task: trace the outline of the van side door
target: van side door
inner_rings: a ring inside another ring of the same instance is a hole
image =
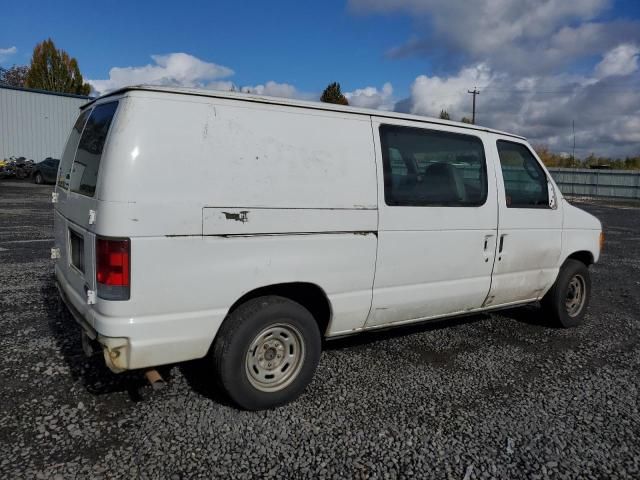
[[[499,217],[498,246],[492,280],[492,289],[485,305],[490,306],[522,302],[539,299],[554,282],[558,272],[558,263],[561,252],[562,234],[562,205],[556,199],[555,188],[542,164],[525,141],[513,138],[496,136],[491,148],[494,157],[497,161]]]
[[[373,327],[458,313],[480,308],[489,292],[497,235],[497,203],[494,164],[486,161],[484,133],[469,129],[373,117],[372,126],[375,140],[378,175],[379,219],[378,246],[372,308],[366,326]]]

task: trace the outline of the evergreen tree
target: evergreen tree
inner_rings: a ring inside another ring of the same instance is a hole
[[[320,101],[327,103],[331,103],[343,105],[348,105],[348,101],[346,97],[342,94],[340,84],[336,82],[333,82],[326,87],[321,96]]]

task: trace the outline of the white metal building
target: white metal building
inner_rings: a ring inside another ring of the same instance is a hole
[[[48,157],[60,158],[67,137],[79,112],[79,107],[88,101],[89,97],[37,90],[18,88],[0,85],[0,159],[7,159],[12,156],[23,157],[39,162]]]

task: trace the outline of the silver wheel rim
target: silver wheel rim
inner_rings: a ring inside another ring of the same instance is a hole
[[[283,323],[279,323],[270,326],[261,331],[252,341],[246,355],[246,369],[247,377],[252,385],[257,389],[264,392],[273,392],[281,390],[289,386],[298,375],[303,364],[305,353],[303,338],[299,331],[291,325]]]
[[[581,312],[585,302],[586,296],[586,284],[583,276],[576,274],[571,279],[567,288],[565,304],[567,313],[571,317],[575,317]]]

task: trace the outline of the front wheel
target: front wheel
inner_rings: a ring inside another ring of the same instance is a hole
[[[556,323],[566,328],[573,327],[582,324],[589,303],[591,292],[591,282],[588,267],[578,260],[568,259],[561,268],[555,283],[542,300],[543,309],[551,316]]]
[[[212,359],[220,382],[231,399],[242,408],[249,410],[260,410],[274,407],[290,402],[299,396],[312,379],[319,361],[321,349],[321,337],[317,323],[309,311],[297,302],[278,296],[265,296],[250,300],[233,311],[224,322],[217,335],[212,351]]]

